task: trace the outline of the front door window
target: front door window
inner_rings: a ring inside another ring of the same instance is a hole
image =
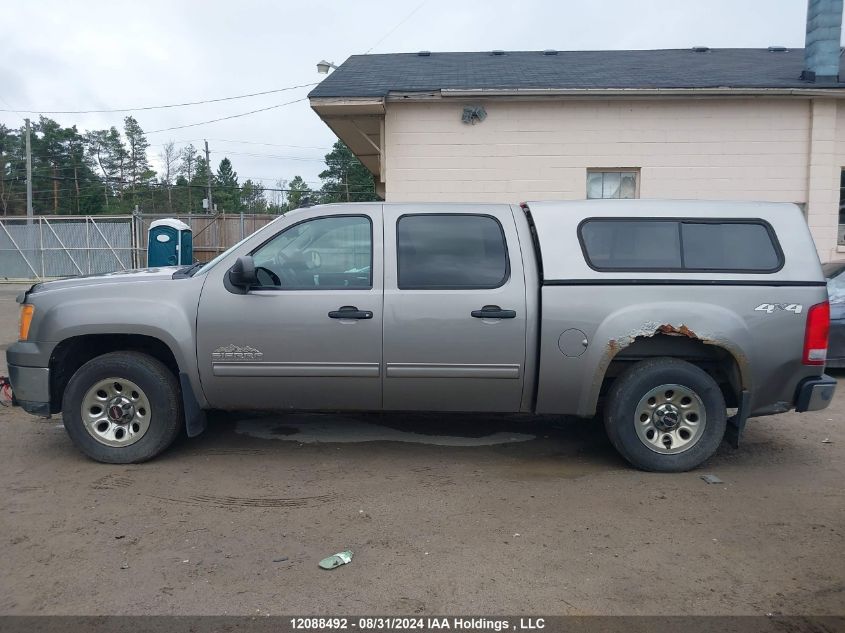
[[[257,249],[253,255],[261,287],[288,290],[338,290],[350,288],[367,289],[372,287],[372,229],[370,219],[365,216],[332,216],[302,222],[287,229]]]

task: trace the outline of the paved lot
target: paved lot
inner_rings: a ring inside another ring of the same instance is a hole
[[[56,419],[41,422],[17,409],[0,409],[0,561],[0,614],[326,614],[421,613],[550,614],[844,614],[845,602],[845,390],[841,390],[831,410],[751,420],[743,446],[737,452],[725,446],[703,470],[679,475],[644,474],[630,469],[610,450],[599,424],[574,420],[439,416],[217,415],[205,436],[183,442],[152,463],[135,466],[96,465],[76,452]],[[0,349],[16,337],[15,287],[0,287]],[[329,572],[317,569],[319,559],[348,547],[356,553],[352,564]],[[726,483],[710,486],[699,478],[715,472]]]

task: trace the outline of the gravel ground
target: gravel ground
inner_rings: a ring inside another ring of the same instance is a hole
[[[739,451],[725,446],[703,469],[675,476],[632,471],[611,449],[598,423],[570,419],[478,416],[216,415],[204,436],[182,442],[148,465],[104,466],[87,460],[74,449],[57,419],[41,421],[18,409],[0,408],[0,561],[0,614],[566,614],[845,614],[845,391],[840,390],[830,410],[751,420]],[[0,286],[0,351],[16,337],[15,286]],[[352,563],[332,571],[319,570],[317,561],[344,548],[355,551]],[[700,479],[706,472],[718,475],[725,483],[712,485]]]

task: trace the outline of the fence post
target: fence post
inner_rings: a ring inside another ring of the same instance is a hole
[[[141,228],[143,225],[143,221],[136,208],[131,215],[131,230],[130,230],[132,245],[131,243],[133,260],[132,263],[133,268],[141,268]]]
[[[45,255],[43,237],[43,218],[39,217],[38,225],[39,227],[39,255],[41,262],[41,278],[43,279],[45,276],[45,264],[44,259]]]
[[[241,211],[240,214],[240,240],[243,240],[245,236],[245,220],[243,211]]]
[[[86,247],[86,273],[91,275],[91,259],[90,238],[88,222],[89,222],[89,216],[86,216],[84,222],[85,229]]]

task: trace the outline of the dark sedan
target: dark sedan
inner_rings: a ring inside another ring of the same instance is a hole
[[[831,318],[827,360],[827,367],[834,368],[845,368],[845,262],[832,262],[824,265],[823,269],[827,282],[830,305],[830,318]]]

